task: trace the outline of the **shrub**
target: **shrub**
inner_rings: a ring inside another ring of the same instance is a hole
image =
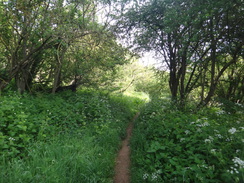
[[[1,98],[0,113],[1,120],[0,143],[0,182],[82,182],[102,182],[107,183],[112,181],[115,157],[120,144],[121,140],[125,135],[125,129],[136,110],[141,103],[141,101],[131,97],[113,96],[90,90],[86,90],[75,93],[69,92],[63,92],[55,95],[47,94],[38,94],[34,96],[27,94],[20,96],[14,93],[8,96],[6,95]]]
[[[244,154],[243,150],[244,128],[240,122],[243,121],[243,113],[227,114],[223,109],[214,107],[201,110],[196,113],[177,110],[178,109],[163,100],[154,100],[143,110],[140,117],[135,124],[134,135],[132,141],[132,182],[184,182],[229,182],[239,182],[244,179]]]

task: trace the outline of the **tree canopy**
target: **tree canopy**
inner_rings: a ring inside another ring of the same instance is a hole
[[[61,85],[72,85],[75,87],[79,84],[86,82],[90,74],[94,74],[94,69],[105,70],[103,69],[112,70],[116,64],[121,64],[125,63],[128,51],[116,42],[115,36],[105,26],[98,23],[97,17],[98,9],[97,4],[100,2],[91,0],[87,1],[43,0],[26,0],[14,1],[10,0],[1,2],[0,11],[0,47],[1,53],[0,57],[1,61],[0,76],[0,90],[11,84],[21,93],[25,91],[31,91],[34,83],[36,87],[51,87],[53,94]]]
[[[167,68],[169,88],[173,100],[183,105],[192,97],[197,98],[199,102],[198,107],[208,104],[212,97],[216,94],[234,101],[244,101],[243,80],[243,28],[244,24],[243,1],[239,0],[232,1],[222,0],[207,1],[199,0],[121,0],[117,1],[91,0],[84,1],[62,0],[1,0],[0,12],[0,90],[10,87],[21,92],[48,88],[53,93],[65,86],[74,90],[79,85],[105,85],[112,81],[116,66],[125,63],[129,60],[132,50],[136,52],[154,51]],[[110,20],[103,24],[98,22],[99,12],[102,8],[105,19]],[[128,49],[117,42],[118,38],[129,43]]]
[[[121,14],[117,16],[117,21],[114,27],[118,34],[124,37],[128,35],[132,38],[132,43],[135,50],[144,51],[152,50],[161,56],[161,61],[167,64],[170,76],[169,81],[169,86],[173,100],[177,101],[183,104],[189,95],[195,90],[199,91],[200,99],[199,106],[207,104],[215,92],[226,72],[230,69],[238,65],[243,65],[243,28],[244,21],[243,12],[243,1],[239,0],[235,1],[219,0],[214,1],[184,0],[163,0],[133,1],[127,1],[119,2],[123,6],[116,6],[121,8]],[[241,84],[241,79],[235,83],[236,92],[243,93],[242,89],[237,86]],[[244,75],[240,73],[236,75]],[[243,100],[243,97],[238,100]]]

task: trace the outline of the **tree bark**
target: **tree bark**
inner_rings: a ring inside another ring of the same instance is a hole
[[[57,67],[56,65],[54,76],[54,80],[52,89],[52,93],[54,94],[59,86],[60,86],[61,82],[61,73],[62,65],[65,53],[67,49],[66,47],[61,45],[62,44],[62,40],[58,45],[57,48],[56,59]]]

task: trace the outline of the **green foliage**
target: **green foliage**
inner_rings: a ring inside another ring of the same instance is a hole
[[[188,111],[184,111],[179,110],[166,100],[158,100],[153,101],[147,105],[136,122],[131,146],[132,148],[132,182],[183,182],[241,182],[244,178],[244,155],[243,142],[244,136],[242,122],[244,119],[243,110],[243,106],[239,106],[235,113],[224,111],[224,104],[219,107],[212,107],[208,109],[204,109],[196,113]]]
[[[0,182],[15,182],[18,180],[22,182],[64,182],[102,182],[106,183],[110,182],[113,174],[113,168],[116,148],[118,147],[118,139],[116,130],[110,129],[112,130],[106,130],[106,134],[94,136],[92,136],[87,131],[85,135],[83,133],[77,134],[71,134],[59,135],[47,143],[41,142],[34,143],[34,144],[27,148],[28,156],[24,159],[14,159],[10,162],[6,161],[0,166],[1,171]]]
[[[1,96],[0,115],[1,124],[0,129],[0,182],[28,182],[32,181],[37,182],[102,182],[107,183],[112,181],[115,156],[121,140],[125,135],[125,130],[128,123],[143,102],[139,99],[117,95],[113,95],[109,96],[107,93],[97,92],[93,90],[84,90],[76,93],[70,92],[65,92],[54,95],[40,93],[33,96],[28,94],[20,95],[13,93],[6,94]]]
[[[131,62],[118,67],[117,66],[118,70],[115,80],[112,85],[111,90],[119,91],[123,93],[142,94],[142,95],[146,93],[147,94],[152,95],[156,93],[158,94],[162,88],[163,85],[159,81],[156,76],[156,73],[154,69],[153,71],[153,68],[143,66],[143,65],[138,62],[138,60],[131,60]]]
[[[172,99],[183,105],[188,98],[196,88],[202,91],[197,94],[199,106],[203,106],[209,103],[211,99],[214,95],[222,79],[228,69],[240,62],[237,67],[241,68],[243,64],[239,61],[243,60],[243,43],[239,27],[243,24],[243,9],[241,9],[244,3],[240,0],[233,2],[226,0],[214,0],[210,1],[196,0],[149,0],[144,2],[140,1],[130,0],[124,1],[115,1],[115,6],[114,17],[116,17],[116,23],[114,27],[118,34],[127,39],[130,39],[129,44],[137,51],[153,51],[161,61],[167,68],[169,75],[168,81]],[[235,75],[234,69],[222,85],[220,93],[225,92],[229,99],[233,98],[239,100],[243,98],[243,93],[240,89],[243,82],[240,71]]]
[[[244,61],[243,59],[239,59],[237,63],[231,67],[227,69],[225,73],[221,78],[221,79],[216,91],[217,96],[233,102],[237,102],[242,103],[244,102],[244,95],[243,84],[242,84],[244,80]]]
[[[53,94],[59,86],[74,84],[90,86],[107,82],[113,77],[108,77],[113,75],[114,67],[125,63],[127,54],[130,54],[128,50],[116,42],[115,36],[107,29],[107,25],[103,25],[98,22],[96,16],[99,11],[96,4],[103,2],[90,0],[86,1],[63,1],[65,0],[53,1],[44,0],[42,1],[35,0],[31,1],[12,1],[1,3],[0,10],[0,70],[0,90],[3,90],[8,85],[13,82],[15,86],[14,90],[22,93],[26,91],[34,91],[48,88],[52,88]],[[104,77],[106,73],[108,76]]]
[[[111,98],[111,100],[106,96],[98,93],[83,91],[83,92],[75,94],[71,92],[66,92],[56,95],[51,95],[39,94],[36,96],[25,95],[21,96],[17,94],[13,93],[1,97],[0,113],[1,129],[0,128],[1,134],[1,155],[14,157],[20,153],[20,152],[29,142],[37,140],[46,140],[52,136],[69,131],[75,131],[80,128],[84,128],[88,125],[95,127],[94,133],[99,133],[109,126],[107,126],[116,116],[117,112],[121,111],[121,106],[124,114],[131,116],[130,109],[125,110],[126,106],[122,106],[126,104],[120,103],[112,108],[110,106],[115,104]],[[115,113],[111,113],[113,108],[119,110]]]

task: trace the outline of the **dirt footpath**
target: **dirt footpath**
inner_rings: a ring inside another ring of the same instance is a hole
[[[139,112],[138,112],[130,123],[127,129],[127,134],[126,138],[122,141],[122,147],[120,150],[116,159],[116,165],[115,170],[114,183],[129,183],[130,181],[130,171],[129,173],[130,167],[130,148],[129,143],[132,133],[133,127],[133,123],[139,115]]]

